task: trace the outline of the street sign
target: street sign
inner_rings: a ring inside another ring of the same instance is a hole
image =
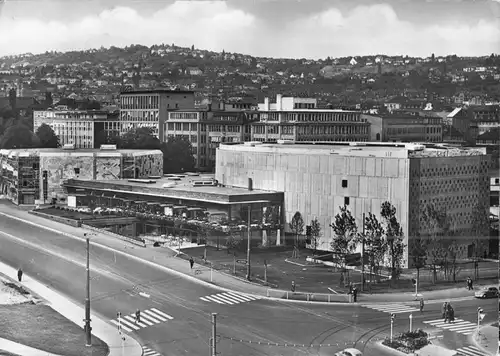
[[[240,259],[236,260],[236,262],[240,264],[245,264],[246,265],[247,264],[247,260],[245,259],[246,260]]]

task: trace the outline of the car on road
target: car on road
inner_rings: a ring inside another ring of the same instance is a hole
[[[356,349],[352,348],[347,348],[349,349],[343,349],[345,350],[336,353],[335,356],[362,356],[362,352]]]
[[[495,298],[499,296],[499,290],[495,287],[485,287],[480,290],[476,292],[475,293],[475,297],[478,298],[484,298],[482,299],[491,298]]]

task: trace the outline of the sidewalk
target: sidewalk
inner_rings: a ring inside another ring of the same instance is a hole
[[[485,353],[485,355],[497,355],[499,344],[499,328],[491,326],[484,326],[480,328],[479,335],[476,331],[473,335],[473,341],[475,345]]]
[[[92,334],[99,338],[108,345],[110,351],[108,356],[142,356],[143,351],[141,345],[134,339],[128,336],[123,340],[118,333],[116,328],[108,324],[96,315],[91,313],[91,318]],[[83,327],[84,308],[71,302],[60,294],[50,289],[24,273],[22,284],[25,288],[49,302],[52,309],[77,325]],[[21,350],[19,344],[14,343],[8,344],[4,339],[0,339],[0,348],[10,352],[25,356],[45,356],[50,355],[46,352],[40,353],[35,353],[36,349],[28,348]],[[17,270],[5,264],[0,262],[0,272],[8,276],[13,276],[17,275]]]
[[[2,338],[0,338],[0,355],[2,350],[11,353],[24,356],[60,356],[55,354],[50,353],[21,344]]]
[[[215,270],[211,271],[208,267],[195,264],[192,272],[188,261],[175,257],[176,252],[164,247],[139,247],[102,233],[92,233],[91,243],[141,261],[168,270],[169,272],[197,283],[207,285],[225,292],[235,291],[268,297],[268,288]],[[74,227],[29,214],[27,210],[22,210],[16,207],[0,203],[0,215],[19,220],[25,223],[76,239],[84,239],[83,234],[90,231]],[[413,294],[409,292],[399,293],[371,294],[360,293],[360,302],[408,302],[414,300]],[[456,298],[473,297],[472,293],[464,288],[452,288],[454,289],[425,292],[424,297],[427,301],[434,299],[444,299],[453,300],[452,296]],[[347,295],[339,294],[333,300],[345,303],[347,299]],[[300,300],[269,298],[295,302],[304,302],[305,297]],[[275,289],[273,295],[280,294]]]

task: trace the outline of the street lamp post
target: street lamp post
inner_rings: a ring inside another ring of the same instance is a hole
[[[365,247],[365,213],[363,213],[362,218],[362,224],[363,228],[362,233],[362,244],[361,257],[362,277],[361,275],[362,281],[362,291],[365,291],[365,265],[364,261]]]
[[[251,211],[251,205],[248,205],[248,214],[247,221],[248,219],[247,226],[247,272],[246,279],[250,281],[251,277],[251,265],[250,261],[251,255]]]
[[[86,281],[86,289],[85,312],[85,317],[84,321],[85,323],[86,345],[88,347],[92,346],[91,333],[92,327],[91,329],[90,306],[90,240],[86,233],[84,235],[86,238],[86,272],[87,276]]]

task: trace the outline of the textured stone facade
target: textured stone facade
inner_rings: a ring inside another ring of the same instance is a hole
[[[24,150],[0,150],[0,159],[2,171],[0,189],[1,187],[1,195],[17,204],[35,204],[44,202],[49,202],[53,199],[66,200],[66,195],[61,185],[66,179],[97,180],[108,180],[124,178],[124,163],[129,158],[127,163],[131,174],[126,178],[147,178],[151,176],[163,176],[163,156],[161,151],[151,150],[116,150],[112,151],[86,150],[65,151],[61,149],[28,149]]]
[[[490,157],[477,151],[473,155],[462,151],[444,155],[432,153],[416,155],[404,147],[346,147],[310,145],[273,145],[223,145],[217,152],[216,179],[225,186],[246,187],[250,178],[254,189],[281,191],[285,192],[284,213],[285,225],[289,233],[289,222],[297,210],[302,214],[305,225],[309,225],[312,219],[318,218],[322,229],[317,249],[329,250],[333,235],[330,226],[340,207],[346,204],[356,219],[361,232],[363,213],[372,212],[380,218],[380,210],[382,202],[389,201],[397,209],[397,217],[402,226],[406,244],[419,233],[424,234],[420,221],[423,208],[428,202],[437,203],[436,208],[449,206],[452,220],[456,222],[462,236],[471,236],[470,210],[472,206],[482,203],[488,205],[487,163]],[[409,260],[408,251],[405,252],[405,263]],[[463,246],[462,253],[468,248]],[[471,241],[463,242],[467,246]]]

